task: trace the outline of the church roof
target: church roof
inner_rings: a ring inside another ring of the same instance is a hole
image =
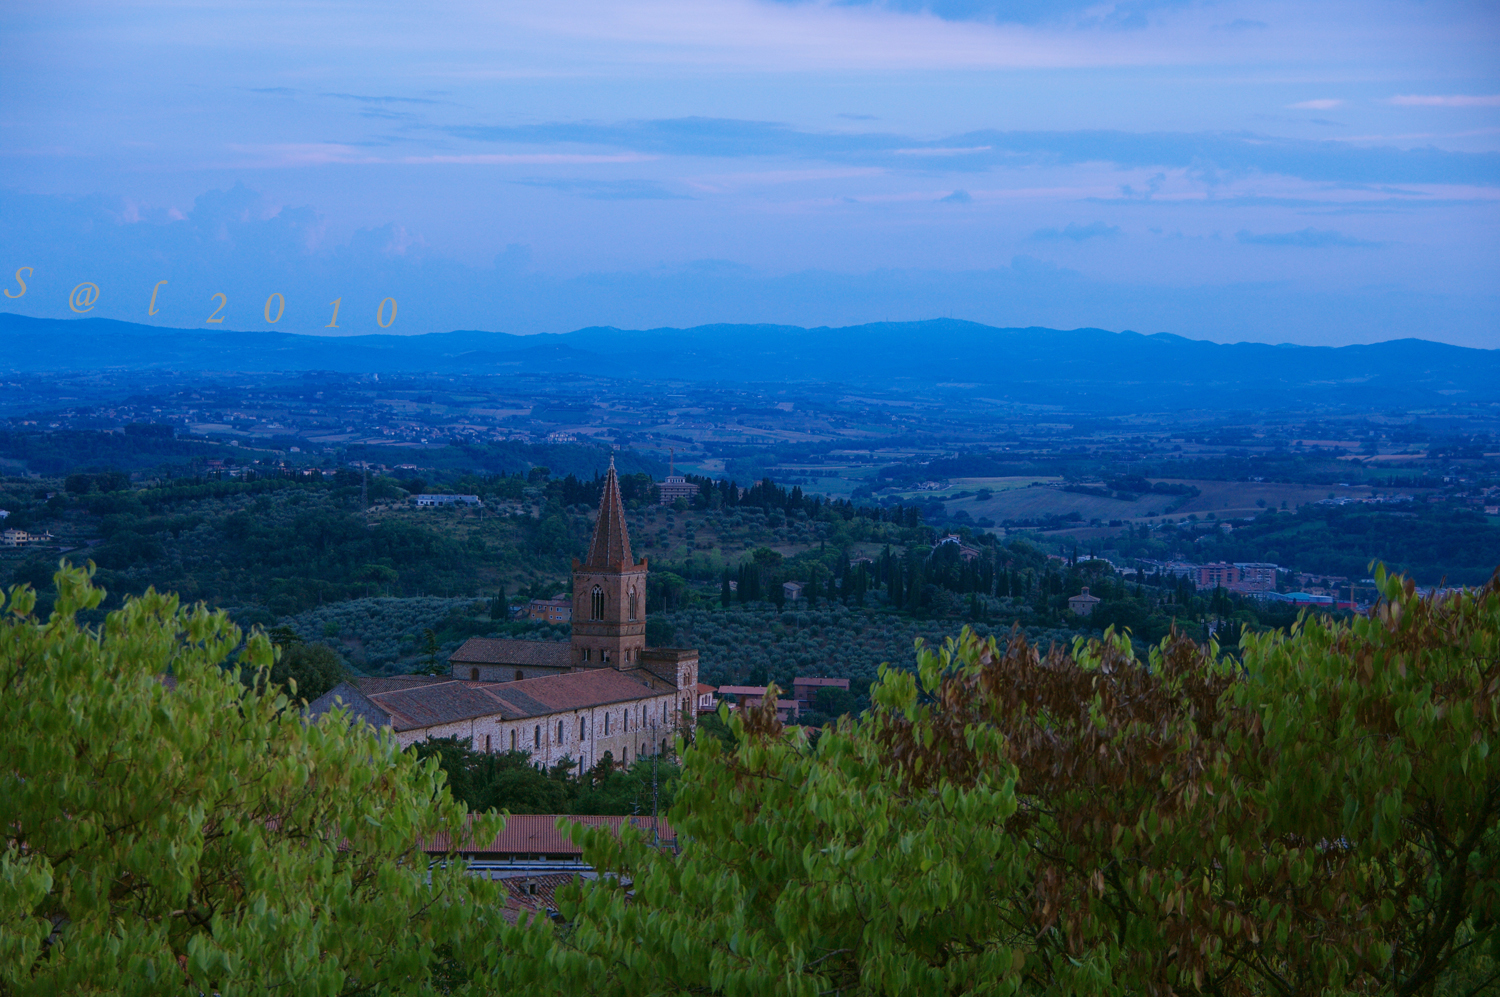
[[[633,567],[634,564],[616,472],[612,460],[605,482],[593,538],[584,567],[609,570],[622,562]]]
[[[447,660],[457,664],[487,664],[562,667],[571,665],[571,643],[566,641],[543,641],[502,638],[472,637],[451,654]]]
[[[599,668],[504,683],[472,682],[440,677],[435,682],[386,688],[378,692],[367,692],[359,688],[369,680],[343,682],[307,707],[306,714],[313,719],[331,711],[339,701],[375,727],[389,726],[399,733],[494,716],[505,721],[548,717],[561,713],[661,697],[662,693],[613,668]]]

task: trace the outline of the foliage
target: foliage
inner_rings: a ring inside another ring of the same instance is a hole
[[[783,733],[770,707],[727,718],[737,744],[702,737],[688,749],[672,819],[684,843],[680,856],[658,853],[636,836],[577,830],[590,863],[615,874],[559,894],[566,931],[508,928],[502,938],[516,951],[493,957],[484,975],[491,984],[532,993],[641,995],[692,992],[780,994],[1031,993],[1172,994],[1479,993],[1500,979],[1500,650],[1500,577],[1480,592],[1419,600],[1405,579],[1383,577],[1380,611],[1360,620],[1307,619],[1292,633],[1246,637],[1243,669],[1219,657],[1216,647],[1171,635],[1143,662],[1114,634],[1041,655],[1017,633],[1005,647],[967,632],[938,652],[922,649],[917,674],[887,669],[866,715],[823,731],[813,745],[798,728]]]
[[[277,660],[268,675],[270,682],[283,688],[291,699],[308,702],[314,701],[349,676],[349,668],[333,649],[324,644],[295,643],[281,647]]]
[[[678,772],[677,764],[669,759],[639,758],[627,768],[618,768],[608,752],[588,771],[574,775],[575,762],[567,758],[548,769],[537,767],[525,750],[490,753],[474,750],[470,740],[460,737],[430,738],[409,749],[420,758],[435,758],[446,776],[453,795],[472,811],[503,810],[509,813],[542,814],[611,814],[620,815],[650,813],[655,805],[664,812],[673,802]]]
[[[83,570],[66,567],[56,575],[57,608],[45,624],[32,616],[33,594],[13,587],[0,632],[0,814],[6,837],[0,856],[0,993],[48,995],[67,992],[154,994],[276,992],[299,993],[433,993],[432,973],[440,958],[461,955],[489,931],[482,922],[493,895],[488,883],[467,877],[457,865],[430,869],[417,841],[464,820],[464,811],[443,788],[440,771],[336,715],[309,727],[278,690],[262,696],[223,666],[242,638],[226,616],[153,592],[129,600],[96,630],[78,625],[75,615],[103,598]],[[271,644],[255,633],[239,656],[243,667],[262,673],[271,665]]]

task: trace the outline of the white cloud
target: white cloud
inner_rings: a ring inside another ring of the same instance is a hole
[[[1477,107],[1500,107],[1500,94],[1494,95],[1400,95],[1390,98],[1388,103],[1398,106],[1448,107],[1460,108]]]
[[[1327,110],[1336,108],[1343,105],[1345,101],[1341,99],[1329,98],[1322,98],[1303,101],[1287,105],[1290,109],[1313,110]]]

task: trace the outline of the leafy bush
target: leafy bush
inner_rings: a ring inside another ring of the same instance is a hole
[[[949,993],[1480,994],[1500,974],[1500,577],[1479,592],[1419,600],[1409,582],[1382,576],[1379,612],[1353,621],[1311,618],[1294,632],[1247,637],[1242,668],[1184,637],[1168,638],[1143,662],[1114,634],[1043,654],[1021,639],[1003,648],[968,631],[938,651],[922,649],[917,672],[884,671],[870,713],[809,738],[781,728],[770,705],[730,719],[734,745],[706,736],[687,749],[672,820],[684,844],[680,855],[662,854],[635,836],[579,829],[587,860],[606,875],[559,894],[566,933],[507,928],[485,975],[492,985],[579,994],[710,993],[839,994]]]
[[[13,588],[0,632],[0,807],[0,993],[11,995],[78,993],[430,993],[442,953],[460,954],[494,930],[484,922],[497,904],[493,888],[452,863],[431,868],[418,843],[465,818],[434,766],[336,715],[310,727],[279,692],[260,694],[272,647],[263,635],[252,635],[239,661],[257,675],[246,685],[225,665],[242,636],[224,614],[182,609],[175,597],[155,593],[129,600],[97,629],[80,626],[75,616],[103,599],[82,569],[58,573],[56,610],[45,624],[32,616],[32,592]],[[488,819],[475,832],[494,834],[497,822]]]

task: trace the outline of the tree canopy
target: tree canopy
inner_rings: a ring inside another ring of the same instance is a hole
[[[484,934],[482,919],[495,908],[489,883],[465,876],[457,866],[430,868],[419,842],[465,819],[436,767],[338,716],[307,726],[282,689],[264,680],[273,655],[266,636],[254,633],[239,653],[239,666],[260,674],[247,683],[226,667],[243,637],[225,616],[152,591],[128,601],[97,629],[79,625],[75,616],[103,598],[85,570],[66,567],[56,575],[56,609],[45,623],[33,616],[34,594],[23,586],[10,589],[0,637],[0,994],[117,993],[435,993],[434,974]]]
[[[1404,579],[1383,577],[1380,611],[1353,621],[1308,618],[1291,631],[1244,637],[1242,665],[1176,634],[1138,661],[1128,640],[1112,634],[1042,655],[1016,634],[1006,646],[968,634],[921,654],[917,674],[889,670],[872,690],[873,709],[809,740],[799,728],[784,732],[769,708],[734,717],[735,745],[709,737],[688,748],[671,820],[686,843],[679,856],[663,855],[641,840],[581,830],[589,861],[616,876],[578,885],[560,904],[567,931],[514,927],[489,972],[500,986],[567,994],[893,994],[938,993],[1479,994],[1500,979],[1500,758],[1500,582],[1479,591],[1421,600]]]

